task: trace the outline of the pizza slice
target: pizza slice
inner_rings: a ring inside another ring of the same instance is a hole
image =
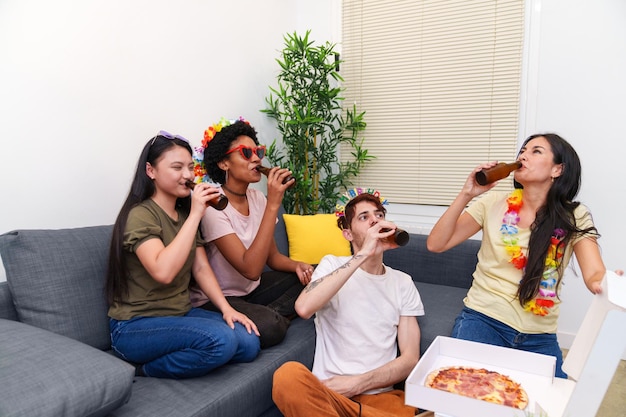
[[[432,388],[441,390],[472,398],[486,401],[497,404],[521,409],[525,409],[528,404],[528,397],[526,391],[522,388],[520,384],[514,381],[509,377],[500,373],[480,368],[465,367],[459,366],[452,366],[439,369],[432,372],[427,376],[425,385]]]

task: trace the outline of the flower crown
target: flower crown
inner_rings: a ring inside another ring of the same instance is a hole
[[[361,194],[367,193],[379,198],[382,205],[388,205],[388,200],[381,196],[379,191],[371,188],[367,188],[355,187],[357,188],[348,189],[339,199],[336,205],[335,210],[335,215],[338,217],[345,217],[345,208],[348,203],[354,198]]]
[[[240,120],[248,125],[250,123],[241,116],[237,119],[231,120],[226,119],[223,117],[216,123],[208,127],[204,132],[204,137],[202,141],[202,145],[194,148],[193,156],[194,168],[194,183],[208,182],[211,181],[206,171],[203,159],[204,159],[204,150],[215,136],[219,132],[225,127],[229,126]]]

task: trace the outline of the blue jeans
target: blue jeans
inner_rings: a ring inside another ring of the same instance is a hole
[[[556,358],[556,362],[555,377],[567,378],[567,374],[563,373],[562,366],[563,361],[562,354],[557,339],[556,334],[547,333],[537,334],[527,334],[519,332],[507,325],[488,316],[474,310],[465,307],[456,319],[451,336],[455,338],[511,348],[553,356]]]
[[[147,376],[176,379],[202,376],[214,369],[229,362],[251,362],[260,352],[259,338],[253,333],[249,334],[243,325],[236,323],[234,330],[229,327],[219,313],[193,308],[185,316],[139,317],[123,321],[110,318],[110,324],[112,347],[119,356],[130,362],[142,365],[141,370]]]

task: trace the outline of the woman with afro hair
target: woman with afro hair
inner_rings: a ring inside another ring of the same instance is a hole
[[[274,231],[283,197],[293,180],[284,182],[292,173],[286,168],[272,168],[267,177],[267,198],[258,190],[249,188],[250,184],[260,182],[261,174],[257,169],[265,155],[265,147],[259,145],[255,129],[245,120],[230,121],[223,119],[207,129],[203,143],[203,167],[210,178],[221,185],[221,191],[229,198],[229,204],[223,211],[207,208],[201,223],[202,236],[208,242],[206,249],[211,266],[229,303],[254,321],[259,331],[262,348],[273,346],[283,340],[290,322],[290,318],[296,316],[294,304],[304,285],[309,283],[313,269],[311,265],[293,260],[279,252],[274,237]],[[191,284],[192,305],[210,310],[216,308],[198,286]],[[266,265],[272,269],[267,272]]]

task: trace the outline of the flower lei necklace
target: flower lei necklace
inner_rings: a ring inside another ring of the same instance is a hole
[[[544,316],[550,313],[550,309],[555,305],[554,300],[557,296],[556,287],[558,280],[558,268],[563,256],[564,249],[561,243],[566,234],[563,229],[557,228],[554,231],[545,261],[545,267],[537,297],[524,305],[525,310],[537,315]],[[508,208],[504,215],[500,231],[502,235],[502,240],[505,245],[507,254],[511,257],[509,261],[516,268],[522,270],[526,267],[527,259],[518,243],[518,229],[517,224],[520,222],[519,211],[523,204],[522,197],[524,192],[520,189],[515,189],[506,200]]]

